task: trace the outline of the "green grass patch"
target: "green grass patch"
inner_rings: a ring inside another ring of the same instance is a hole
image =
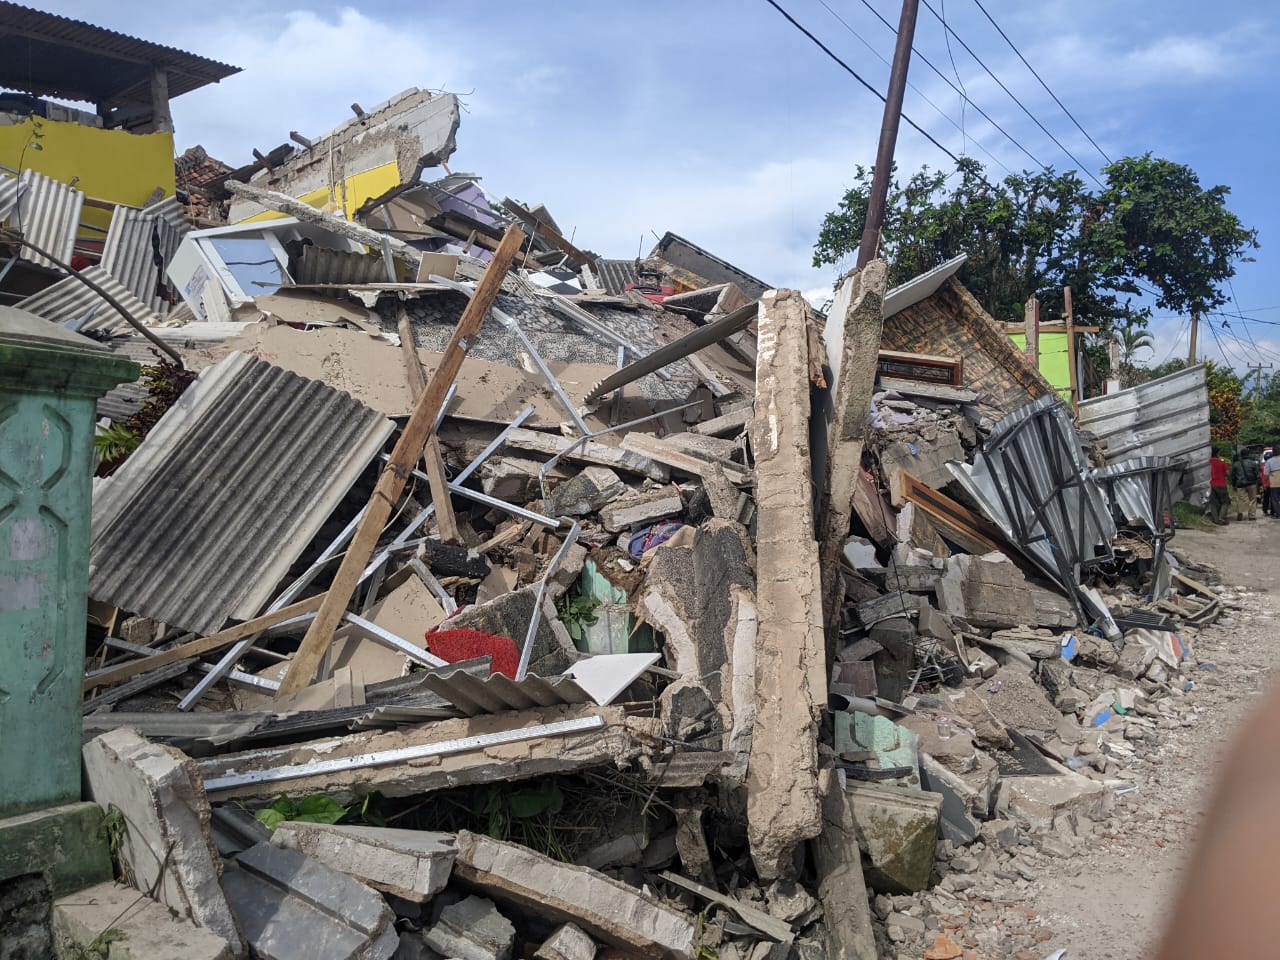
[[[1211,531],[1218,529],[1209,517],[1203,508],[1194,506],[1184,501],[1180,501],[1173,504],[1173,514],[1175,522],[1178,528]]]

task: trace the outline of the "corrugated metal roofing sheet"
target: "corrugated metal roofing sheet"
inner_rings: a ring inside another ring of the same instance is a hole
[[[424,680],[424,686],[458,708],[466,716],[563,704],[581,704],[594,702],[589,694],[572,679],[564,678],[548,680],[530,674],[517,683],[499,672],[482,679],[465,670],[445,671],[441,668]],[[381,719],[392,719],[384,715]]]
[[[191,631],[214,632],[232,618],[246,620],[259,612],[285,574],[392,432],[393,423],[348,395],[244,354],[236,353],[204,371],[117,473],[94,487],[90,596]]]
[[[18,179],[0,171],[0,222],[7,220],[11,214],[18,198],[20,190]]]
[[[626,289],[628,284],[634,284],[638,282],[636,260],[612,260],[600,258],[595,261],[595,272],[599,281],[609,294],[616,295],[623,293]]]
[[[89,102],[126,99],[148,99],[151,67],[166,67],[170,99],[239,72],[239,68],[82,21],[9,2],[0,2],[0,82],[12,89],[44,96],[56,96]]]
[[[10,215],[10,222],[13,228],[21,231],[24,238],[66,264],[71,260],[85,195],[76,188],[32,170],[23,170],[19,178],[20,193]],[[39,265],[56,268],[52,260],[24,246],[21,257]]]
[[[107,270],[126,288],[159,315],[168,315],[174,306],[157,292],[159,283],[167,279],[165,272],[183,238],[190,229],[176,200],[172,199],[141,210],[125,206],[117,206],[113,212],[102,254],[101,266]]]
[[[295,281],[299,284],[358,284],[388,282],[389,278],[384,260],[380,255],[349,252],[330,249],[313,245],[307,245],[297,263]]]
[[[139,409],[147,396],[147,392],[140,379],[132,382],[119,384],[97,401],[96,408],[98,417],[106,417],[116,422],[125,420]],[[154,366],[158,361],[158,349],[142,336],[115,338],[108,346],[119,356],[124,356],[144,366]]]
[[[1057,394],[1040,398],[999,420],[972,464],[949,463],[951,471],[994,523],[1061,585],[1071,591],[1078,583],[1079,566],[1110,558],[1116,529],[1101,488],[1092,478],[1065,404]]]
[[[112,332],[125,332],[133,329],[114,308],[88,286],[71,275],[16,304],[22,309],[51,321],[67,325],[81,332],[104,330]],[[80,271],[81,275],[95,282],[119,301],[123,307],[139,321],[148,325],[159,323],[161,319],[102,266],[94,265]]]
[[[1079,404],[1078,418],[1081,428],[1106,441],[1106,460],[1110,464],[1141,456],[1164,456],[1186,465],[1180,488],[1185,497],[1208,489],[1211,449],[1209,404],[1204,365],[1197,365],[1117,393],[1084,401]]]

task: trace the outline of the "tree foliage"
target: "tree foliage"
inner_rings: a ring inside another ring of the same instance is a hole
[[[1104,169],[1107,188],[1094,194],[1074,172],[1022,172],[991,183],[973,158],[961,158],[953,174],[923,168],[904,183],[891,182],[879,254],[889,262],[891,283],[902,283],[963,252],[968,257],[958,276],[996,320],[1021,320],[1026,300],[1036,295],[1052,313],[1062,310],[1063,287],[1071,287],[1076,322],[1111,330],[1146,326],[1151,307],[1140,303],[1148,285],[1156,290],[1156,306],[1179,311],[1206,310],[1225,302],[1221,286],[1257,244],[1256,235],[1225,207],[1227,187],[1201,188],[1195,173],[1185,166],[1147,156],[1121,160]],[[814,265],[834,264],[857,249],[865,222],[873,170],[858,166],[854,185],[823,221],[815,248]]]

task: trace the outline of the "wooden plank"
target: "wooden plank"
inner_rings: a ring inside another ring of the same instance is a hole
[[[428,477],[432,502],[435,506],[435,514],[438,528],[442,541],[448,544],[460,543],[461,539],[449,492],[444,464],[437,437],[433,434],[428,440],[423,455],[423,461]],[[416,348],[410,319],[406,308],[402,304],[399,309],[398,327],[407,378],[413,400],[417,402],[426,388],[427,380]]]
[[[196,639],[157,653],[152,656],[137,659],[106,670],[83,680],[83,690],[114,684],[171,663],[200,656],[224,648],[239,640],[286,621],[319,610],[327,594],[320,594],[202,638]]]
[[[998,528],[946,495],[926,485],[909,473],[902,471],[900,475],[903,498],[925,512],[942,530],[943,535],[970,553],[981,555],[994,551],[1008,554],[1009,548]]]
[[[525,235],[514,225],[508,228],[498,252],[488,265],[443,352],[440,366],[413,410],[370,499],[355,534],[321,606],[277,691],[277,697],[293,694],[311,684],[383,530],[406,485],[413,464],[422,454],[448,390],[457,376],[469,346],[481,328]]]

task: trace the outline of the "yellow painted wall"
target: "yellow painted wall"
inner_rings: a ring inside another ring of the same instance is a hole
[[[346,200],[343,204],[343,186],[338,184],[333,194],[338,203],[342,203],[344,216],[351,220],[355,211],[369,199],[380,196],[401,183],[398,165],[394,162],[389,162],[373,169],[349,176],[345,181]],[[325,188],[302,195],[299,199],[315,208],[322,208],[330,202],[330,192]],[[240,222],[255,222],[279,218],[285,215],[273,211],[264,211]]]
[[[175,192],[173,135],[169,133],[134,134],[119,130],[104,130],[72,123],[29,117],[21,124],[0,126],[0,164],[14,169],[29,168],[66,183],[78,175],[77,188],[91,198],[141,207],[158,187],[169,197]],[[106,228],[111,212],[84,206],[81,221]],[[81,235],[102,240],[105,235],[92,230]],[[39,143],[40,151],[26,147],[32,142]]]
[[[1067,402],[1071,402],[1070,375],[1070,359],[1067,347],[1067,333],[1056,333],[1042,332],[1039,337],[1039,370],[1052,386],[1056,388]],[[1026,345],[1025,333],[1010,333],[1011,339],[1020,350],[1025,350]]]

